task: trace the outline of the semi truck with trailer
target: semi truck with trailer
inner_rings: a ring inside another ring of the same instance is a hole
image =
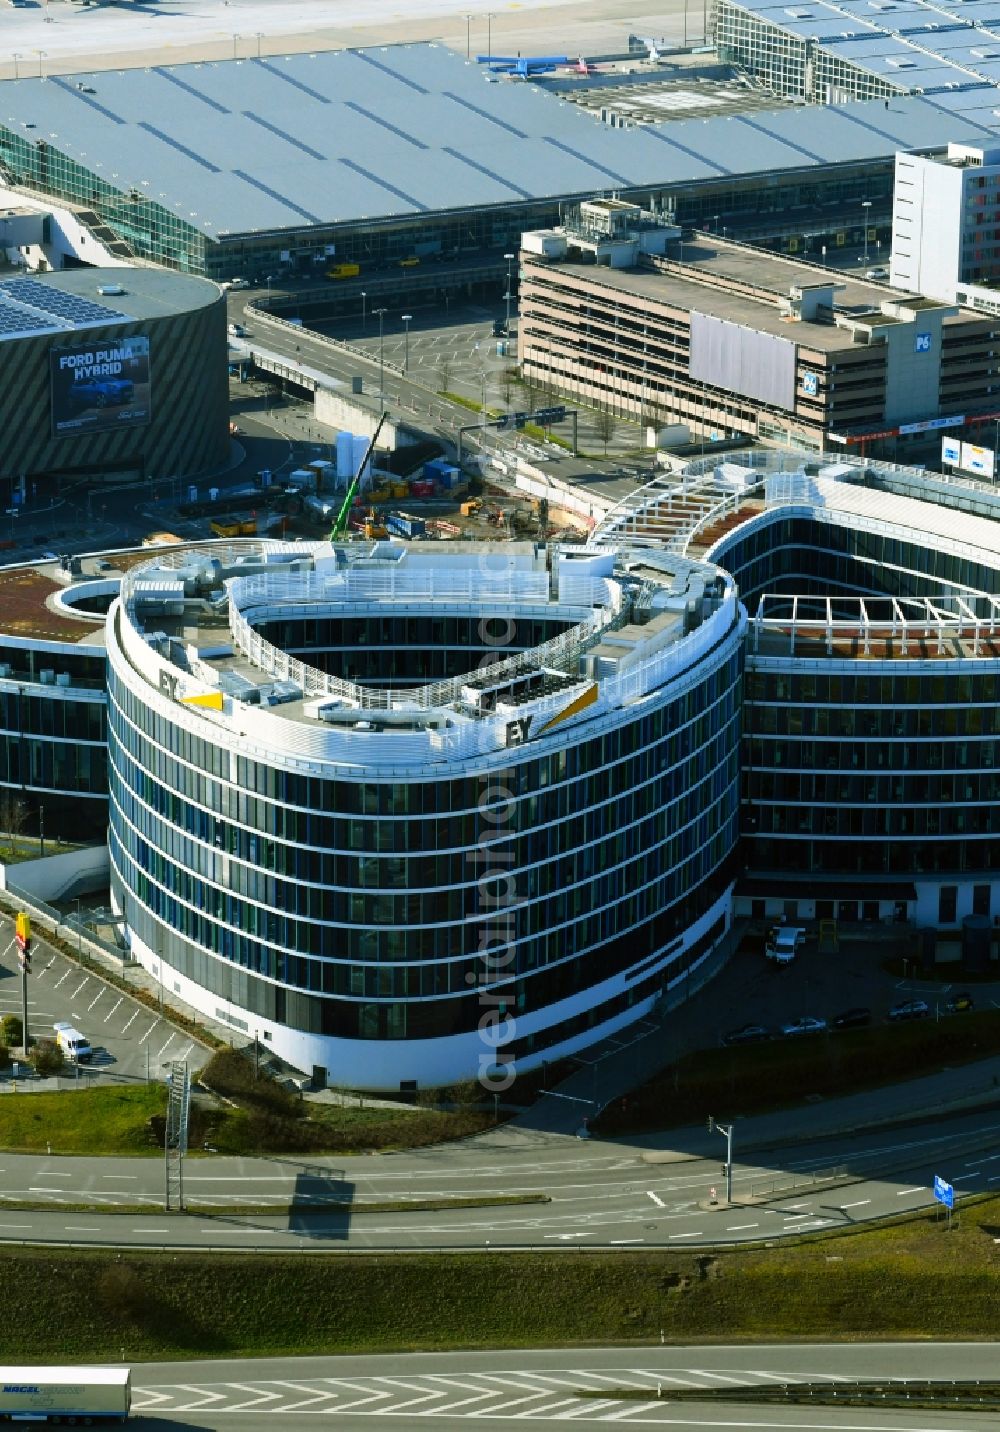
[[[129,1418],[131,1406],[131,1374],[129,1368],[90,1366],[59,1367],[0,1366],[0,1421],[92,1425],[123,1423]]]

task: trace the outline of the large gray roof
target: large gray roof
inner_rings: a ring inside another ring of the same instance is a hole
[[[742,8],[801,39],[815,38],[826,52],[879,76],[889,83],[948,101],[948,106],[980,119],[995,118],[993,112],[1000,104],[996,89],[1000,82],[1000,0],[886,0],[809,0],[783,5],[771,0],[734,0]]]
[[[415,44],[2,82],[0,89],[0,124],[50,143],[119,189],[136,189],[213,238],[591,193],[890,156],[897,149],[933,148],[954,140],[975,142],[994,137],[997,121],[984,109],[960,118],[921,99],[800,109],[681,121],[658,128],[616,129],[533,85],[488,77],[477,65],[441,45]]]

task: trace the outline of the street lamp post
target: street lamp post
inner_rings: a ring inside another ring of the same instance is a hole
[[[726,1162],[725,1167],[727,1182],[726,1198],[728,1203],[732,1203],[732,1148],[733,1124],[725,1125],[716,1122],[713,1116],[708,1116],[708,1132],[720,1132],[726,1139],[727,1143]]]
[[[256,32],[257,48],[257,55],[258,61],[261,57],[261,48],[262,32]]]
[[[866,200],[862,202],[864,230],[864,265],[867,266],[868,260],[868,212],[871,207],[871,201]]]
[[[39,78],[43,78],[43,61],[47,56],[47,52],[39,50],[37,52],[39,60]]]
[[[16,81],[19,77],[19,61],[21,57],[20,53],[16,52],[12,52],[12,57],[14,65],[14,77]]]
[[[273,276],[272,274],[266,275],[267,293],[267,299],[266,299],[268,308],[270,307],[271,293],[271,287]]]
[[[404,373],[408,372],[409,336],[409,326],[412,319],[412,314],[402,314],[402,319],[404,326]]]
[[[362,326],[363,334],[366,330],[366,291],[361,291],[360,295],[362,304]]]
[[[471,59],[471,14],[466,14],[467,36],[467,59]]]
[[[384,317],[387,311],[383,306],[372,311],[379,318],[379,360],[380,382],[380,405],[381,411],[385,411],[384,372]]]
[[[511,289],[512,285],[512,275],[511,266],[516,255],[507,252],[504,256],[507,263],[507,278],[506,291],[504,296],[506,301],[506,320],[505,322],[506,332],[509,336],[510,324],[510,317],[512,293]]]
[[[487,54],[492,55],[491,27],[494,16],[494,12],[487,12],[486,16],[487,24],[487,33],[488,37],[487,42]]]

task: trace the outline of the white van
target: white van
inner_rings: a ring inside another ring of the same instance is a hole
[[[805,931],[803,927],[777,926],[770,932],[765,949],[765,956],[779,965],[786,965],[792,962],[805,939]]]
[[[68,1022],[57,1022],[53,1026],[58,1047],[62,1050],[64,1057],[76,1063],[88,1063],[92,1060],[93,1052],[92,1046],[80,1032]]]
[[[246,331],[245,327],[237,322],[232,322],[228,324],[228,334],[232,337],[242,338],[246,336]]]

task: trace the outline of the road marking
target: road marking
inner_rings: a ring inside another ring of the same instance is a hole
[[[866,1199],[838,1206],[841,1210],[845,1210],[870,1204],[872,1200],[870,1199]]]
[[[680,1239],[704,1236],[699,1230],[694,1232],[688,1232],[668,1235],[670,1239]]]
[[[904,1196],[917,1193],[924,1193],[928,1190],[922,1186],[916,1187],[896,1191],[896,1196]]]
[[[76,990],[70,995],[70,999],[74,1001],[89,980],[90,976],[85,976],[83,980]]]
[[[65,1225],[65,1231],[89,1232],[96,1231],[101,1231],[98,1226],[81,1226]]]
[[[664,1201],[655,1193],[651,1191],[647,1191],[647,1197],[651,1199],[658,1207],[664,1207],[665,1205]]]
[[[125,998],[121,995],[110,1011],[104,1018],[104,1022],[108,1022]]]
[[[62,1189],[55,1189],[39,1186],[29,1186],[28,1192],[51,1194],[61,1194],[65,1191]]]
[[[128,1175],[115,1174],[111,1175],[101,1175],[102,1179],[115,1178],[121,1181],[136,1181],[139,1176],[135,1175]]]
[[[49,1170],[45,1170],[45,1176],[52,1177],[58,1177],[66,1179],[74,1178],[74,1175],[70,1173],[62,1173]]]
[[[126,1024],[121,1032],[123,1036],[140,1013],[140,1007],[137,1007],[131,1017]]]
[[[135,1232],[139,1232],[163,1234],[172,1231],[166,1227],[144,1227],[142,1228],[136,1228],[131,1231]]]
[[[5,1223],[0,1224],[0,1229],[5,1230],[18,1230],[31,1229],[34,1225],[20,1225]]]
[[[759,1223],[752,1223],[750,1224],[728,1226],[726,1231],[742,1231],[748,1229],[760,1227]]]
[[[157,1060],[161,1059],[165,1051],[169,1046],[175,1037],[174,1033],[171,1032],[167,1040],[154,1057]]]
[[[157,1026],[160,1020],[154,1021],[154,1023],[138,1041],[140,1044],[145,1042],[145,1041]]]
[[[54,985],[53,990],[58,989],[61,984],[69,977],[71,970],[67,970]]]
[[[251,1393],[260,1393],[253,1402],[245,1402],[234,1405],[233,1410],[245,1410],[266,1401],[280,1399],[281,1394],[273,1392],[265,1392],[261,1393],[259,1388],[248,1385],[229,1383],[228,1386]],[[145,1410],[144,1404],[139,1410]]]
[[[101,987],[96,997],[87,1008],[88,1014],[107,991],[106,987]]]
[[[609,1246],[618,1246],[642,1243],[646,1240],[640,1238],[636,1238],[632,1239],[627,1239],[609,1240]]]

